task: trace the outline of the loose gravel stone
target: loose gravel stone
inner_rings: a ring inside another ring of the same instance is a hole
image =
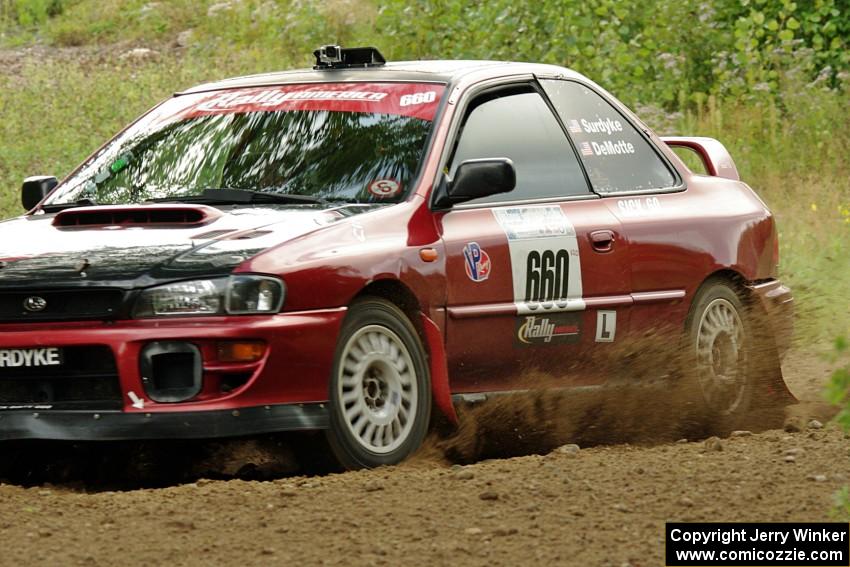
[[[823,428],[823,424],[819,421],[815,419],[813,419],[808,422],[808,428],[811,429],[819,430]]]
[[[494,501],[499,499],[499,494],[494,491],[485,491],[479,494],[479,499],[486,501]]]
[[[709,437],[704,443],[704,452],[717,452],[723,450],[723,444],[718,437]]]
[[[752,435],[753,434],[751,431],[745,430],[737,430],[731,432],[730,437],[747,437]]]
[[[558,447],[555,451],[560,454],[565,454],[570,456],[574,456],[578,454],[580,450],[579,446],[575,444],[569,444]]]

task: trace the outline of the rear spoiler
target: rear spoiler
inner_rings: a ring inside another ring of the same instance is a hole
[[[731,156],[722,143],[712,138],[704,137],[661,137],[662,141],[671,147],[683,147],[695,152],[703,162],[706,172],[710,175],[740,181],[740,176]]]

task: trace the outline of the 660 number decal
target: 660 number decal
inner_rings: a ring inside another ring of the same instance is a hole
[[[408,94],[401,96],[399,102],[399,106],[404,107],[415,105],[431,103],[436,100],[436,91],[427,91],[418,93]]]
[[[568,298],[569,268],[570,256],[568,251],[562,249],[557,251],[551,250],[540,251],[536,250],[529,252],[526,263],[526,276],[524,301],[533,309],[538,303],[545,309],[554,302],[559,303],[564,301]]]

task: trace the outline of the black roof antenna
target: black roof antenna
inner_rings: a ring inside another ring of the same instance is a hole
[[[387,62],[382,54],[374,47],[365,47],[343,48],[338,45],[325,45],[312,52],[316,58],[316,64],[313,69],[319,70],[382,66]]]

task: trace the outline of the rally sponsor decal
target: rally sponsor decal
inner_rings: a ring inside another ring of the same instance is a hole
[[[546,313],[583,310],[585,306],[582,295],[581,267],[578,244],[575,229],[559,206],[534,206],[530,207],[514,207],[493,209],[494,215],[507,236],[511,263],[514,300],[519,315],[541,315]]]
[[[614,342],[616,331],[617,319],[617,315],[616,311],[603,310],[597,312],[596,334],[595,339],[596,342]]]
[[[648,197],[644,198],[639,198],[621,199],[617,201],[617,206],[621,215],[625,217],[636,217],[648,215],[662,210],[661,200],[657,197]]]
[[[545,315],[528,315],[517,319],[516,326],[515,344],[519,346],[572,344],[578,342],[580,338],[581,313],[554,313]]]
[[[57,348],[32,348],[30,349],[0,349],[0,368],[36,367],[53,366],[60,366],[63,362],[61,349]]]
[[[391,114],[407,116],[432,121],[445,89],[441,85],[414,83],[370,83],[350,82],[346,83],[322,83],[272,86],[232,89],[186,96],[186,105],[174,116],[162,118],[166,120],[195,118],[200,116],[265,111],[328,111]]]
[[[473,282],[482,282],[488,279],[491,271],[491,261],[489,256],[485,250],[481,248],[479,244],[475,242],[470,242],[463,248],[463,254],[466,274]]]
[[[390,198],[398,195],[401,191],[401,184],[397,181],[393,179],[378,179],[371,182],[368,187],[369,193],[379,198]]]

